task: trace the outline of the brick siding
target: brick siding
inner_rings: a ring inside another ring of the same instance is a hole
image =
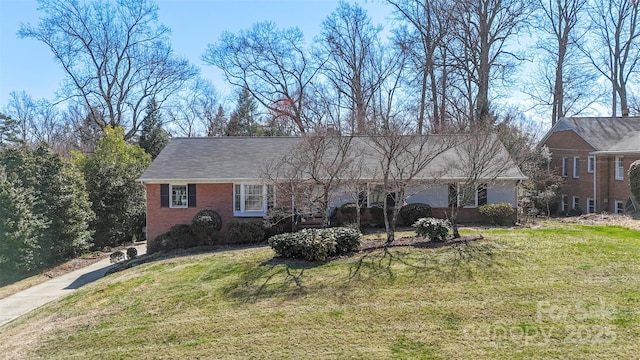
[[[587,213],[587,198],[593,198],[594,188],[594,174],[587,171],[589,153],[596,150],[572,130],[553,132],[547,139],[545,144],[552,153],[552,167],[558,174],[562,175],[562,158],[567,157],[566,169],[567,175],[559,191],[559,195],[568,195],[569,209],[573,206],[573,196],[579,197],[579,205],[583,212]],[[627,171],[633,161],[640,159],[640,156],[634,156],[624,155],[625,172],[623,180],[615,180],[615,155],[597,155],[596,160],[596,212],[615,212],[615,200],[626,202],[630,195],[630,185]],[[579,156],[579,178],[573,178],[573,160],[575,156]]]

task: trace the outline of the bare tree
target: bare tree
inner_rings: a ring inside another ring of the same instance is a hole
[[[55,143],[60,139],[61,132],[65,131],[63,129],[62,118],[59,110],[55,106],[45,99],[35,100],[26,92],[23,91],[19,92],[11,92],[9,102],[5,110],[7,114],[17,121],[18,127],[18,138],[28,144],[34,145],[43,143],[47,143],[54,151],[59,145]]]
[[[180,95],[178,99],[165,107],[171,127],[180,136],[190,137],[207,135],[209,133],[210,123],[215,115],[216,107],[218,103],[217,93],[212,83],[201,78],[197,78],[188,84],[188,87],[179,93]]]
[[[638,21],[639,10],[637,0],[610,0],[608,1],[594,1],[593,7],[590,12],[593,39],[583,49],[597,71],[611,83],[612,98],[612,116],[616,116],[618,108],[618,99],[621,116],[629,116],[629,100],[627,85],[632,75],[636,73],[638,62],[640,58],[640,47],[637,42],[640,32]]]
[[[76,0],[40,0],[40,9],[44,14],[37,26],[28,24],[22,25],[18,33],[20,37],[39,40],[50,48],[56,61],[61,65],[66,74],[66,81],[61,91],[65,99],[77,99],[87,108],[97,112],[92,118],[102,128],[108,125],[126,127],[126,139],[132,138],[138,129],[140,118],[148,101],[153,97],[160,104],[181,88],[185,81],[196,75],[198,71],[185,60],[175,56],[169,42],[169,29],[158,23],[158,6],[151,0],[136,0],[80,2]]]
[[[284,171],[288,180],[282,183],[291,189],[298,205],[304,205],[320,211],[322,215],[322,224],[324,228],[329,225],[329,211],[332,197],[347,178],[347,174],[352,175],[349,171],[355,163],[355,159],[360,153],[352,146],[354,138],[347,136],[336,136],[321,128],[316,128],[314,132],[308,134],[285,156],[276,163],[280,174]],[[271,176],[276,181],[280,181],[272,172]]]
[[[367,116],[374,93],[379,85],[379,78],[372,72],[380,50],[379,35],[382,28],[374,26],[365,10],[358,5],[340,2],[337,9],[323,21],[321,33],[316,42],[317,46],[315,55],[322,64],[321,71],[332,90],[336,92],[336,100],[340,106],[348,111],[349,117],[349,126],[351,134],[357,133],[361,134],[365,133]]]
[[[559,118],[564,117],[566,113],[578,114],[594,103],[597,96],[589,96],[596,87],[595,78],[591,72],[585,70],[584,56],[580,49],[584,32],[579,25],[585,14],[587,9],[588,0],[538,0],[539,14],[537,28],[544,36],[538,41],[537,48],[542,52],[541,67],[534,92],[529,92],[537,102],[551,107],[551,122],[553,126]]]
[[[422,134],[427,118],[432,118],[432,129],[439,129],[446,117],[444,88],[447,84],[447,75],[448,69],[446,55],[446,39],[450,30],[451,18],[451,2],[444,0],[431,1],[427,0],[387,0],[394,8],[398,18],[404,23],[409,23],[409,31],[398,31],[399,42],[409,53],[412,66],[415,76],[410,81],[416,83],[419,90],[419,94],[417,126],[417,133]],[[427,114],[427,108],[430,103],[431,108]]]
[[[237,35],[225,31],[217,44],[209,44],[203,58],[206,63],[217,66],[223,71],[228,82],[241,88],[247,89],[256,100],[269,111],[294,122],[300,134],[304,134],[313,120],[306,115],[307,88],[318,69],[312,67],[305,48],[303,35],[299,28],[278,29],[274,22],[262,22],[254,25],[251,29],[240,31]]]
[[[490,100],[492,80],[505,80],[513,69],[517,61],[523,60],[517,54],[508,50],[508,42],[522,29],[526,26],[532,10],[529,0],[461,0],[455,2],[452,20],[457,28],[454,32],[456,40],[451,42],[449,48],[450,59],[454,62],[460,77],[458,85],[460,92],[467,100],[468,112],[467,116],[471,123],[486,120],[490,114]]]
[[[399,121],[390,123],[388,127],[372,130],[372,136],[368,137],[369,150],[375,159],[376,172],[382,177],[382,186],[384,193],[384,198],[392,201],[383,201],[384,220],[387,237],[387,243],[392,243],[395,238],[395,230],[398,215],[403,202],[407,196],[408,186],[415,184],[416,180],[425,176],[428,167],[433,161],[451,146],[448,138],[437,135],[416,135],[408,124]]]
[[[460,209],[468,205],[477,206],[486,204],[487,196],[487,187],[493,183],[497,178],[505,175],[516,166],[506,148],[500,140],[499,129],[490,124],[481,123],[472,128],[469,132],[452,135],[456,144],[448,153],[443,155],[444,161],[441,175],[443,179],[455,179],[455,182],[448,183],[449,189],[449,204],[450,212],[448,216],[452,226],[455,238],[459,238],[458,225],[458,214]],[[509,174],[515,176],[523,176],[518,172]]]

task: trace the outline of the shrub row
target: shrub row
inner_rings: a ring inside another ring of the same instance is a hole
[[[311,261],[324,260],[331,256],[345,254],[357,250],[360,244],[361,233],[355,229],[344,227],[337,228],[317,229],[306,229],[293,233],[286,233],[273,236],[269,238],[268,243],[279,257],[303,259]]]
[[[399,225],[410,225],[416,222],[420,218],[432,216],[432,209],[428,204],[420,203],[411,203],[400,208],[397,221]],[[367,210],[371,218],[370,220],[377,226],[384,226],[384,212],[382,203],[376,203],[370,207],[360,209],[361,213]],[[356,217],[357,205],[354,203],[346,203],[339,207],[341,218],[344,222],[351,223],[355,222]],[[389,209],[389,214],[391,214],[391,209]]]
[[[265,238],[265,231],[262,219],[250,218],[235,218],[230,220],[227,224],[226,237],[222,238],[220,231],[222,227],[222,221],[220,216],[216,211],[210,210],[202,210],[195,215],[191,225],[181,224],[175,225],[166,233],[160,235],[154,239],[148,242],[147,250],[149,254],[160,251],[168,251],[176,249],[185,249],[200,246],[213,245],[221,243],[232,244],[246,244],[262,242]]]

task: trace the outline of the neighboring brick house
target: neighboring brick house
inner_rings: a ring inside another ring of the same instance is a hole
[[[552,155],[551,166],[565,179],[560,191],[558,212],[567,212],[573,209],[579,209],[586,213],[604,212],[615,213],[634,212],[638,210],[638,201],[631,196],[628,169],[634,161],[640,159],[640,117],[579,117],[574,118],[561,118],[542,140],[540,144],[548,147]]]
[[[265,178],[265,168],[292,151],[302,138],[296,137],[209,137],[205,138],[173,138],[138,180],[146,186],[147,212],[146,220],[147,238],[152,239],[169,230],[174,224],[190,224],[194,215],[202,209],[212,209],[220,214],[224,224],[233,217],[263,217],[272,206],[292,207],[293,200],[282,194],[275,194],[277,188]],[[414,188],[404,200],[408,203],[427,203],[433,208],[435,216],[444,216],[451,202],[456,200],[456,192],[462,177],[455,173],[452,162],[458,162],[454,147],[434,159],[425,170],[415,177]],[[517,184],[526,178],[513,162],[500,142],[501,151],[490,159],[501,172],[479,187],[475,195],[475,204],[460,209],[459,217],[461,221],[478,219],[477,205],[505,202],[517,206]],[[353,151],[364,156],[367,167],[357,182],[367,183],[366,204],[380,201],[380,171],[376,168],[380,162],[366,137],[355,137]],[[349,197],[338,190],[332,196],[331,208],[349,202]]]

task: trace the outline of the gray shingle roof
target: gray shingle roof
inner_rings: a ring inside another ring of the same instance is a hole
[[[573,130],[578,134],[586,141],[593,146],[596,151],[603,152],[640,152],[640,117],[573,117],[560,119],[549,133],[568,130]]]
[[[255,180],[264,178],[266,166],[275,162],[291,152],[296,145],[302,141],[300,137],[204,137],[200,138],[172,138],[167,145],[138,180],[153,183],[179,181],[208,182],[225,182]],[[418,175],[415,179],[454,178],[464,178],[463,169],[451,165],[460,163],[460,148],[453,147],[434,158],[427,168]],[[365,154],[364,162],[367,170],[360,178],[364,179],[374,179],[379,172],[379,155],[371,147],[371,138],[357,136],[352,144],[355,152]],[[501,143],[499,152],[490,159],[495,168],[501,168],[498,179],[512,179],[517,180],[526,178],[508,155]],[[425,149],[433,149],[441,139],[456,139],[451,136],[430,136]]]

